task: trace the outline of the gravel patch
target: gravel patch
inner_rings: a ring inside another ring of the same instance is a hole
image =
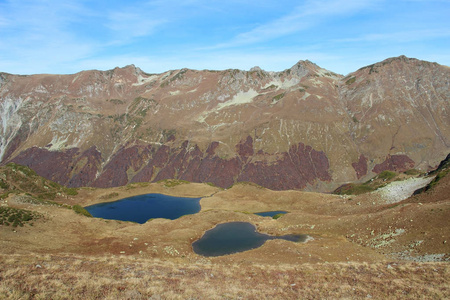
[[[414,191],[425,186],[432,181],[434,177],[421,177],[419,178],[411,178],[401,181],[395,181],[389,184],[384,187],[377,190],[373,193],[378,195],[383,200],[388,204],[395,203],[402,201],[408,198],[413,195]]]
[[[443,254],[432,254],[418,255],[414,255],[409,251],[407,250],[405,251],[391,254],[393,258],[400,259],[409,261],[420,262],[446,262],[450,261],[450,257],[449,254],[441,253]]]

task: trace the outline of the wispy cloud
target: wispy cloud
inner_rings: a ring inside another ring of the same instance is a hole
[[[73,23],[77,23],[84,18],[83,14],[87,12],[83,6],[74,1],[51,2],[47,1],[11,1],[0,4],[0,21],[1,19],[0,33],[2,37],[0,41],[0,67],[15,65],[16,72],[30,73],[32,69],[40,68],[41,72],[51,71],[56,65],[83,58],[90,53],[95,46],[95,41],[91,44],[83,41],[68,29]]]
[[[155,31],[158,26],[168,22],[164,17],[153,16],[147,12],[147,13],[140,12],[136,11],[112,11],[108,17],[108,21],[106,25],[114,34],[120,36],[118,37],[129,39],[129,38],[140,37],[149,35]]]
[[[291,13],[257,26],[249,31],[241,33],[236,36],[230,41],[216,45],[210,48],[220,48],[233,47],[256,43],[271,40],[280,37],[300,32],[316,25],[330,17],[343,16],[350,14],[372,7],[381,1],[377,0],[327,0],[323,1],[315,0],[313,1],[306,1],[306,3],[295,7]]]
[[[375,33],[365,34],[357,37],[351,38],[337,39],[333,42],[355,43],[368,42],[379,42],[381,41],[386,42],[407,43],[405,42],[420,41],[436,38],[450,37],[450,29],[444,28],[439,29],[430,29],[418,30],[404,31],[384,33]]]

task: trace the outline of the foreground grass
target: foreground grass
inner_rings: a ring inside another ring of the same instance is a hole
[[[131,257],[94,257],[59,255],[0,255],[0,298],[5,299],[236,299],[293,299],[354,298],[394,299],[398,298],[419,299],[442,299],[450,297],[450,265],[446,263],[343,263],[321,264],[283,265],[276,266],[240,264],[227,265],[204,263],[183,264],[170,261],[135,259]]]

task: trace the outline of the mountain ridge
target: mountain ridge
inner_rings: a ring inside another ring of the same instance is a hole
[[[31,167],[40,175],[68,186],[116,186],[138,181],[152,181],[175,178],[198,182],[212,182],[222,187],[227,187],[238,181],[251,181],[271,189],[300,189],[328,191],[345,182],[366,179],[384,170],[404,171],[410,168],[430,169],[449,153],[450,146],[449,67],[400,56],[361,68],[345,76],[324,69],[309,61],[300,61],[290,68],[280,72],[269,72],[256,68],[246,71],[233,69],[218,71],[182,69],[156,74],[146,73],[133,65],[105,71],[91,70],[69,75],[20,75],[0,74],[0,115],[2,119],[0,127],[0,160],[2,164],[11,161]]]

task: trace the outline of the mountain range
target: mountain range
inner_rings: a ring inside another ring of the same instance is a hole
[[[68,75],[15,75],[0,72],[0,164],[12,162],[28,166],[41,176],[69,187],[114,187],[136,182],[153,182],[165,179],[177,179],[195,182],[209,182],[225,189],[237,182],[248,181],[275,190],[300,189],[314,191],[330,191],[347,182],[365,181],[385,170],[401,172],[414,168],[426,171],[433,169],[450,151],[450,68],[439,64],[400,56],[364,67],[345,76],[324,69],[309,61],[300,61],[291,68],[280,72],[268,72],[255,67],[247,71],[232,69],[220,71],[181,69],[158,74],[149,74],[132,65],[107,71],[90,70]]]

